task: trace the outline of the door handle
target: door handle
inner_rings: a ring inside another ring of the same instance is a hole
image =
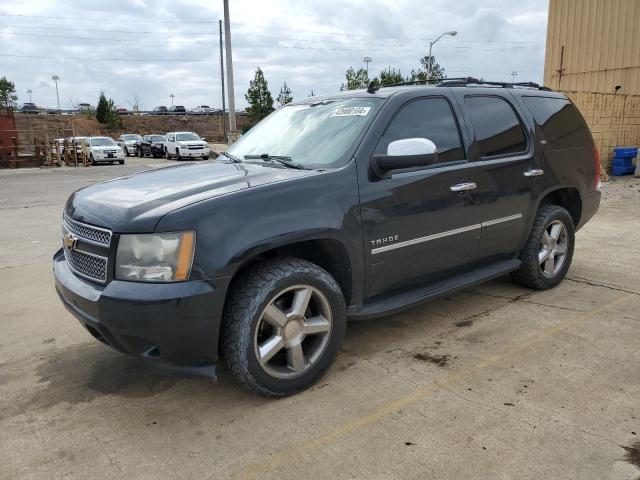
[[[453,192],[461,192],[473,190],[477,188],[477,187],[476,183],[472,182],[468,182],[466,183],[462,183],[451,186],[450,189]]]
[[[544,174],[544,170],[540,169],[530,169],[526,171],[523,175],[527,177],[531,177],[540,176]]]

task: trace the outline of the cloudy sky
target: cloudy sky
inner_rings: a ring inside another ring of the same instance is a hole
[[[434,48],[434,56],[450,76],[474,76],[494,80],[511,80],[511,71],[518,71],[518,81],[542,81],[548,1],[544,0],[494,0],[490,2],[467,0],[318,0],[231,0],[231,27],[237,106],[245,106],[244,94],[257,66],[262,68],[275,98],[284,80],[289,85],[295,98],[306,97],[312,89],[317,95],[338,90],[349,66],[360,67],[364,56],[371,56],[370,76],[391,65],[405,74],[418,67],[419,58],[427,54],[429,40],[448,30],[458,30],[458,36],[442,38]],[[175,103],[190,108],[200,104],[221,105],[218,30],[218,20],[222,18],[222,0],[20,0],[0,0],[0,74],[15,82],[20,103],[28,100],[27,89],[33,90],[33,101],[43,107],[56,105],[55,88],[50,76],[59,75],[60,102],[64,109],[80,102],[96,103],[101,89],[120,106],[131,108],[135,94],[141,99],[141,108],[150,109],[159,105],[170,105],[170,94],[175,94]]]

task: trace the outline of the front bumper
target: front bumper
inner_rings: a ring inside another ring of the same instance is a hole
[[[124,147],[129,154],[136,154],[137,152],[138,146],[135,144],[128,144],[124,146]]]
[[[53,267],[56,290],[65,306],[95,338],[119,351],[139,358],[155,369],[183,374],[215,378],[215,364],[217,360],[218,339],[226,289],[228,285],[227,279],[159,284],[132,282],[113,280],[103,287],[84,280],[73,274],[66,261],[63,253],[61,249],[53,257]]]
[[[195,158],[199,158],[208,157],[210,154],[210,149],[206,148],[195,150],[197,149],[187,149],[179,148],[181,158],[182,157]]]
[[[104,154],[100,152],[93,152],[93,154],[94,160],[99,161],[111,161],[124,160],[124,153],[116,153],[111,157],[108,156],[108,154]]]

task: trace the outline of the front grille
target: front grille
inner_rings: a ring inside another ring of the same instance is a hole
[[[92,280],[98,281],[102,283],[106,283],[107,277],[107,270],[108,258],[100,256],[74,249],[70,250],[64,247],[63,251],[66,259],[72,271],[79,275]]]
[[[189,148],[187,149],[192,150],[202,150],[204,147],[200,145],[192,145],[187,147]]]
[[[74,220],[65,214],[63,216],[63,226],[68,231],[80,239],[89,243],[102,246],[109,247],[111,242],[112,233],[110,230],[85,224]]]

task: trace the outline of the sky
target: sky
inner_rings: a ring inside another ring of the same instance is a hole
[[[272,0],[268,1],[230,0],[230,12],[236,106],[241,109],[247,105],[244,96],[257,66],[261,66],[275,100],[284,81],[291,88],[294,99],[339,91],[348,67],[363,68],[363,57],[370,56],[369,73],[371,78],[387,67],[399,68],[404,76],[418,68],[420,58],[428,54],[429,42],[445,31],[458,31],[455,37],[445,36],[433,46],[433,55],[449,77],[472,76],[489,80],[510,81],[514,71],[518,72],[516,80],[542,83],[548,0],[495,0],[491,2],[466,0]],[[141,109],[150,110],[159,105],[171,106],[171,93],[176,104],[190,108],[204,104],[220,108],[221,98],[218,20],[223,18],[222,0],[23,0],[19,2],[0,0],[0,74],[15,83],[20,103],[30,100],[27,90],[32,90],[32,101],[42,107],[56,106],[56,93],[52,75],[58,75],[61,108],[70,108],[80,102],[96,104],[101,89],[119,106],[130,109],[138,97]]]

